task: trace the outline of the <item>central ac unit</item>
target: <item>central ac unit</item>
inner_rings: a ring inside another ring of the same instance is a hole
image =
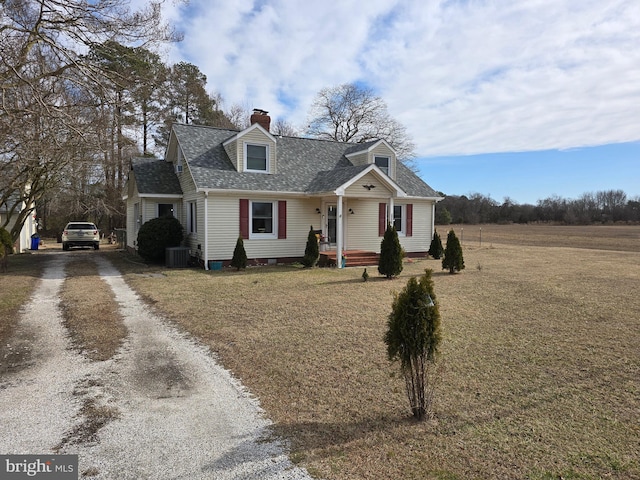
[[[169,268],[185,268],[188,266],[189,254],[189,247],[171,247],[166,249],[166,266]]]

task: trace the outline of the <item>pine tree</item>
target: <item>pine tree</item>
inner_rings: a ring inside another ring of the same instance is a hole
[[[413,416],[421,420],[431,413],[431,405],[433,400],[435,379],[432,373],[437,360],[438,347],[441,341],[440,316],[432,278],[432,270],[427,269],[418,282],[414,276],[410,278],[405,288],[395,296],[391,313],[388,318],[388,330],[384,337],[389,360],[399,360],[404,377],[408,396]]]
[[[452,274],[465,268],[462,249],[459,240],[452,229],[447,236],[447,244],[444,253],[444,257],[442,261],[442,269],[449,269],[449,273]]]
[[[381,249],[379,261],[378,270],[381,275],[385,275],[388,279],[398,276],[402,271],[403,267],[402,260],[403,256],[402,249],[395,227],[389,223],[388,225],[381,243]]]
[[[313,226],[311,226],[308,237],[306,245],[305,252],[302,262],[303,265],[308,268],[314,267],[317,263],[319,259],[319,252],[318,239],[314,231]]]
[[[234,250],[233,257],[231,261],[231,266],[236,267],[238,271],[247,267],[247,257],[243,242],[242,236],[239,236]]]
[[[428,253],[432,257],[435,259],[440,259],[442,256],[444,250],[443,247],[440,236],[436,231],[433,236]]]

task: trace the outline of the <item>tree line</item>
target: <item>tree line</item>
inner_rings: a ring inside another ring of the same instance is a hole
[[[591,193],[585,193],[574,199],[568,199],[555,195],[537,201],[536,205],[528,204],[519,204],[507,197],[501,204],[490,197],[477,193],[459,196],[455,195],[447,196],[440,202],[436,204],[436,223],[442,225],[454,223],[462,224],[551,222],[571,225],[600,223],[623,222],[635,223],[640,221],[640,195],[630,199],[623,190],[605,190]]]

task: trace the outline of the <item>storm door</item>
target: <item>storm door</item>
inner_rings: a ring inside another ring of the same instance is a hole
[[[327,206],[327,234],[328,240],[330,244],[335,245],[337,240],[337,207],[334,203]]]

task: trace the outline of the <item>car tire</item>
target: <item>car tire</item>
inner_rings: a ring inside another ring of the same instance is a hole
[[[99,250],[99,245],[100,244],[96,243],[94,245],[94,250]]]
[[[69,249],[69,245],[65,242],[64,241],[62,247],[64,251],[68,251]]]

